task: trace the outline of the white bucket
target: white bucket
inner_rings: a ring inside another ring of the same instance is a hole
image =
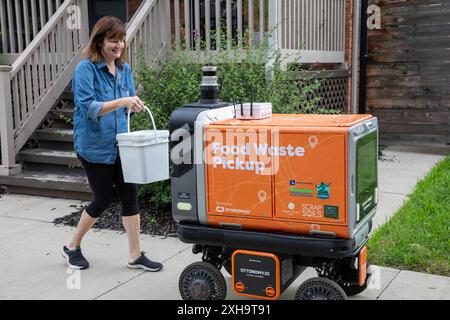
[[[145,107],[151,118],[154,130],[147,130],[130,132],[130,111],[128,111],[128,133],[117,134],[116,137],[118,143],[122,166],[124,181],[128,183],[145,184],[169,179],[169,130],[156,130],[154,119],[149,109]]]

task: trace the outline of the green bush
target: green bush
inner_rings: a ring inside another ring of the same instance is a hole
[[[136,83],[139,88],[138,94],[152,111],[158,129],[168,129],[170,115],[176,109],[188,103],[200,101],[201,68],[204,64],[218,66],[218,75],[221,79],[220,100],[232,102],[272,102],[274,109],[274,113],[323,113],[328,111],[317,109],[317,103],[321,98],[308,99],[307,95],[320,87],[320,81],[297,80],[293,81],[289,79],[289,72],[281,68],[282,62],[279,52],[271,53],[268,49],[267,40],[258,45],[245,45],[242,49],[233,44],[232,50],[222,50],[215,54],[195,53],[191,51],[174,51],[168,60],[158,62],[151,68],[141,63],[135,71]],[[140,196],[163,207],[168,208],[171,202],[169,180],[140,187]],[[151,128],[151,123],[147,114],[141,113],[134,117],[132,123],[133,130],[141,130]],[[267,74],[271,75],[271,81],[267,81]]]

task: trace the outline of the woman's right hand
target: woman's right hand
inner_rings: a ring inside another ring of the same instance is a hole
[[[145,105],[142,101],[138,96],[135,96],[131,97],[122,98],[123,100],[123,106],[124,106],[130,110],[132,112],[140,112],[145,109]]]

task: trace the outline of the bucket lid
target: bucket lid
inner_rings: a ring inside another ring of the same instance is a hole
[[[116,135],[116,139],[120,142],[128,141],[139,142],[144,142],[154,140],[155,136],[155,131],[153,130],[143,130],[141,131],[137,131],[119,134]],[[160,140],[167,141],[169,137],[169,131],[167,130],[156,130],[157,135],[157,139]]]

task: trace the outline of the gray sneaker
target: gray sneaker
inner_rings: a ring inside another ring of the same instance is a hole
[[[89,263],[82,254],[80,246],[77,246],[75,250],[70,250],[65,246],[63,246],[61,253],[63,257],[66,261],[69,267],[73,268],[74,269],[79,269],[81,270],[89,268]]]
[[[141,256],[137,258],[134,262],[130,263],[128,263],[128,268],[135,269],[143,269],[148,271],[155,272],[160,271],[163,267],[164,266],[160,263],[152,261],[145,256],[145,252],[141,252]]]

